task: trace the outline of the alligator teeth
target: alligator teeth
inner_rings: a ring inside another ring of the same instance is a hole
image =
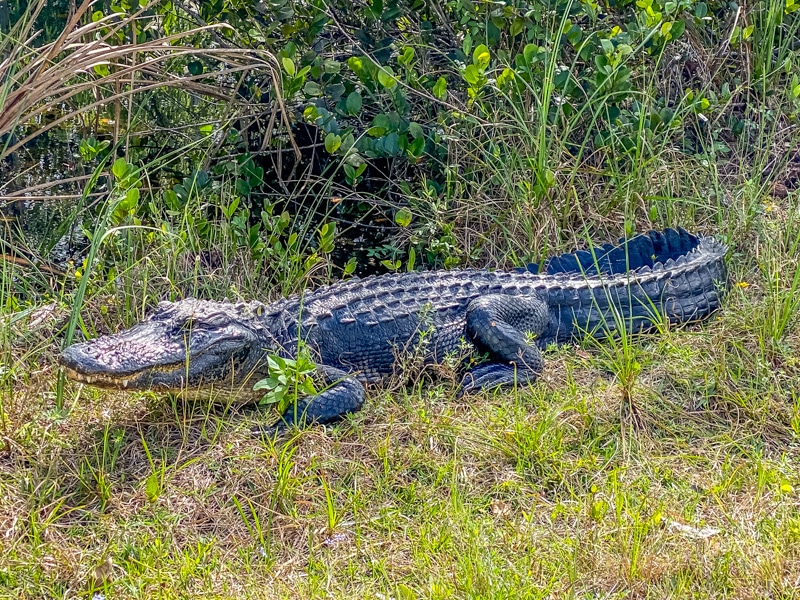
[[[129,383],[129,381],[128,379],[124,379],[123,378],[122,383],[123,388],[127,388]]]

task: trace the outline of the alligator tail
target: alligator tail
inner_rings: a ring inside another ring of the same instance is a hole
[[[561,342],[590,334],[601,339],[620,330],[637,332],[649,329],[659,324],[695,321],[706,317],[718,309],[729,284],[724,259],[727,247],[713,238],[696,236],[679,228],[653,231],[622,240],[616,245],[608,244],[553,257],[544,263],[541,269],[561,282],[548,290],[553,318],[551,335]],[[525,270],[539,272],[539,265],[530,265]]]

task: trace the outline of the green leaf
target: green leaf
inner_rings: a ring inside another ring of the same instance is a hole
[[[439,77],[432,90],[434,95],[437,99],[442,100],[446,99],[447,95],[447,80],[443,77]]]
[[[416,139],[424,136],[424,132],[423,128],[419,124],[415,122],[411,122],[408,127],[408,130],[412,137]]]
[[[397,58],[398,62],[399,63],[406,66],[410,66],[415,56],[415,49],[411,46],[406,46],[403,50],[402,54]]]
[[[334,133],[328,133],[325,138],[324,145],[329,154],[334,154],[338,150],[341,145],[342,140],[340,136]]]
[[[415,248],[411,247],[408,253],[408,258],[406,267],[408,272],[414,271],[416,256]]]
[[[380,113],[373,118],[372,126],[367,131],[368,134],[374,137],[382,137],[391,127],[391,122],[388,116],[384,113]]]
[[[355,115],[359,113],[362,107],[362,97],[358,92],[354,91],[347,96],[346,103],[347,112],[351,115]]]
[[[323,69],[324,73],[329,74],[336,74],[340,72],[341,68],[341,63],[335,60],[331,59],[326,59],[323,63]]]
[[[467,65],[464,71],[464,78],[470,85],[474,86],[478,84],[480,80],[480,74],[476,66],[474,64],[470,65]]]
[[[629,55],[633,53],[633,48],[629,44],[621,43],[616,46],[617,53],[621,56]]]
[[[318,245],[320,253],[329,253],[333,251],[335,243],[336,226],[334,222],[327,222],[320,227],[318,233]]]
[[[397,225],[404,228],[409,226],[412,220],[413,215],[409,208],[403,206],[395,215],[395,221]]]
[[[127,161],[123,158],[118,158],[113,164],[112,171],[117,181],[121,181],[128,173],[128,165]]]
[[[515,72],[509,68],[505,68],[502,73],[498,76],[496,81],[498,86],[502,88],[503,87],[513,82],[515,77]]]
[[[394,76],[393,70],[389,67],[383,67],[379,69],[377,74],[379,83],[386,89],[388,90],[392,88],[396,85],[397,81]]]
[[[209,124],[205,124],[198,127],[200,133],[206,136],[211,135],[213,132],[213,125]]]
[[[138,188],[130,188],[126,193],[126,207],[128,210],[132,210],[136,208],[138,204],[140,197],[140,192]]]
[[[239,195],[244,196],[248,196],[251,191],[251,187],[248,181],[243,179],[237,179],[235,183],[235,190]],[[237,201],[238,204],[238,198]]]
[[[356,257],[351,257],[344,266],[343,271],[344,275],[350,275],[354,273],[357,267],[358,263]]]
[[[285,70],[288,75],[293,77],[296,72],[296,68],[293,60],[288,57],[282,57],[282,64]]]
[[[490,62],[491,56],[488,48],[483,44],[479,44],[475,49],[473,53],[473,63],[479,70],[484,71],[488,66]]]
[[[157,472],[152,472],[147,478],[145,484],[145,494],[149,502],[153,502],[157,499],[160,494],[160,484]]]
[[[400,143],[399,136],[397,132],[390,132],[389,134],[382,138],[383,143],[383,147],[386,154],[390,156],[397,156],[400,151]]]
[[[525,61],[528,65],[532,64],[537,57],[540,49],[537,45],[533,44],[527,44],[523,50],[523,54]]]
[[[204,68],[203,64],[199,61],[192,61],[187,64],[187,69],[191,75],[196,76],[201,74],[204,72]]]
[[[578,25],[573,25],[564,33],[567,39],[573,46],[577,46],[583,37],[583,33],[581,29]]]
[[[321,86],[317,83],[312,81],[307,81],[303,88],[303,89],[306,94],[312,96],[322,96],[322,90]]]
[[[347,62],[349,68],[357,75],[363,72],[364,68],[364,62],[362,58],[353,56],[349,58]]]
[[[416,600],[417,596],[413,590],[407,586],[401,583],[399,583],[396,588],[396,595],[399,600]]]
[[[408,146],[408,153],[414,158],[420,158],[424,152],[425,144],[425,137],[418,137],[413,140]]]
[[[601,45],[605,54],[610,55],[614,53],[614,47],[613,43],[609,40],[604,38],[605,39],[601,39]]]

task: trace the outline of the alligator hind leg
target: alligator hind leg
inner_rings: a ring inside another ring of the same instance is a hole
[[[466,331],[468,336],[478,349],[489,353],[491,362],[477,366],[466,373],[462,383],[462,393],[496,386],[533,383],[543,369],[544,361],[534,339],[544,332],[549,320],[549,312],[547,304],[537,296],[488,295],[476,299],[468,305]]]
[[[278,433],[293,425],[302,427],[316,423],[323,424],[338,420],[346,414],[354,412],[360,409],[364,403],[365,393],[363,385],[349,373],[329,366],[319,365],[316,372],[317,377],[326,388],[318,394],[309,398],[298,400],[297,404],[288,408],[277,423],[271,426],[257,427],[252,430],[255,435],[264,433],[271,434]]]

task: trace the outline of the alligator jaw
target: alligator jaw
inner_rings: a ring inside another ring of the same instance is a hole
[[[100,373],[90,374],[84,373],[63,364],[64,373],[70,380],[104,389],[130,391],[138,391],[151,389],[153,372],[168,372],[182,366],[177,364],[146,371],[117,375],[104,374]],[[178,392],[182,389],[170,389],[165,386],[158,389],[164,392]]]
[[[120,387],[124,389],[128,388],[131,378],[118,378],[101,375],[86,375],[68,367],[64,367],[65,375],[70,379],[77,382],[94,385],[98,387],[116,389]]]
[[[117,376],[112,376],[101,374],[89,375],[63,365],[64,373],[69,379],[79,383],[93,386],[102,389],[126,392],[153,390],[160,393],[176,395],[191,400],[203,400],[210,399],[217,403],[246,403],[259,400],[261,394],[252,391],[252,384],[259,378],[256,376],[249,377],[237,385],[229,386],[219,382],[202,385],[175,387],[162,382],[158,384],[151,383],[153,374],[165,372],[163,367],[149,371]],[[175,368],[184,366],[175,364]]]

